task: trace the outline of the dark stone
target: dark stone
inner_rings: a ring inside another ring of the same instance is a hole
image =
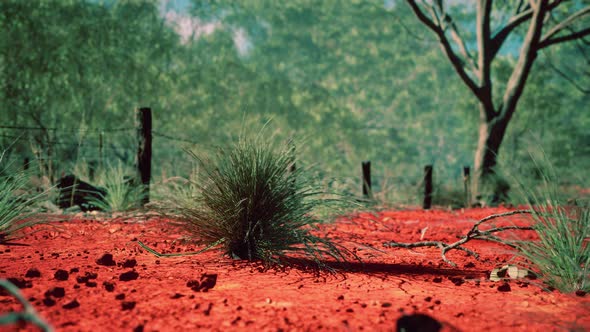
[[[119,280],[122,281],[128,281],[135,280],[138,278],[139,274],[135,271],[130,271],[123,273],[119,276]]]
[[[587,294],[585,291],[581,290],[578,290],[575,292],[576,296],[583,297]]]
[[[60,269],[55,272],[54,277],[57,280],[63,281],[68,280],[69,276],[69,275],[68,271],[67,271]]]
[[[81,283],[79,284],[86,283],[88,280],[88,278],[84,276],[77,276],[76,279],[77,283]]]
[[[199,281],[195,280],[191,280],[187,282],[186,286],[190,288],[194,291],[199,291]]]
[[[100,210],[92,201],[95,200],[104,202],[104,198],[107,194],[107,191],[103,188],[97,187],[81,180],[71,173],[59,179],[56,185],[59,191],[59,193],[56,204],[63,209],[78,205],[82,211]]]
[[[398,319],[396,325],[396,331],[399,332],[403,331],[408,332],[414,331],[429,332],[439,332],[442,328],[442,324],[435,319],[425,314],[414,314],[412,315],[405,315]]]
[[[137,261],[134,259],[128,259],[123,263],[123,267],[126,268],[132,268],[136,266],[137,265]]]
[[[213,303],[209,303],[207,308],[203,311],[203,313],[205,316],[209,316],[213,307]]]
[[[65,296],[65,289],[62,287],[55,287],[45,292],[45,297],[49,297],[51,296],[57,298],[61,298]]]
[[[127,310],[131,310],[135,308],[136,304],[136,302],[134,301],[123,301],[122,304],[122,309],[123,311]]]
[[[75,299],[70,302],[62,306],[63,309],[72,309],[76,308],[80,306],[79,302]]]
[[[87,287],[92,287],[90,288],[97,287],[97,283],[93,281],[87,281],[86,284]]]
[[[32,288],[32,282],[29,280],[28,280],[21,278],[7,278],[7,280],[11,282],[13,284],[20,289],[28,288]]]
[[[50,307],[55,305],[56,303],[56,301],[51,298],[45,297],[42,301],[45,306]]]
[[[450,280],[455,286],[461,286],[464,282],[463,278],[459,277],[451,277]]]
[[[199,291],[206,292],[210,289],[214,288],[216,284],[217,278],[217,274],[202,274],[200,282]]]
[[[35,268],[32,268],[28,270],[25,275],[26,278],[38,278],[42,275],[41,274],[39,270]]]
[[[507,292],[511,291],[511,288],[509,284],[507,283],[505,283],[501,285],[497,288],[498,291],[503,292]]]
[[[106,253],[98,259],[97,258],[96,262],[98,265],[109,266],[115,266],[116,264],[116,263],[113,259],[113,255],[109,253]]]
[[[143,332],[144,330],[144,325],[140,325],[136,326],[133,330],[133,332]]]
[[[103,286],[107,292],[113,292],[115,288],[115,284],[111,282],[105,281],[104,283],[103,281]]]
[[[123,293],[119,293],[121,294],[117,294],[115,297],[116,300],[124,300],[125,298],[125,294]]]

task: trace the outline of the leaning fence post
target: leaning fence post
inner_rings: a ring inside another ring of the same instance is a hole
[[[426,165],[424,168],[424,192],[423,209],[430,209],[432,202],[432,190],[433,192],[432,176],[433,166],[431,165]]]
[[[151,177],[151,166],[152,144],[152,116],[151,109],[146,107],[136,110],[136,119],[138,146],[136,163],[137,169],[137,177],[141,180],[141,184],[143,184],[143,193],[140,204],[145,206],[149,201],[149,189]]]
[[[464,166],[463,169],[463,180],[464,184],[465,200],[465,207],[469,207],[471,204],[471,198],[470,181],[471,183],[470,176],[470,167],[468,166]]]
[[[362,192],[364,197],[368,198],[372,198],[371,177],[371,162],[369,161],[363,161],[362,164]]]

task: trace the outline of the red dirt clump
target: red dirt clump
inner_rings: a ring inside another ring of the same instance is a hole
[[[468,242],[465,246],[481,254],[479,261],[461,251],[451,251],[446,256],[458,265],[452,268],[441,260],[440,250],[434,248],[398,249],[382,246],[386,241],[414,242],[420,239],[453,242],[468,231],[476,221],[491,214],[509,210],[488,208],[459,211],[433,210],[388,211],[375,214],[363,213],[321,227],[320,232],[354,251],[364,263],[334,264],[344,268],[335,274],[317,273],[311,269],[293,267],[265,270],[262,264],[231,260],[212,250],[196,256],[159,259],[139,248],[135,241],[142,240],[159,251],[168,252],[194,251],[199,248],[173,241],[182,236],[159,220],[130,222],[89,220],[77,220],[60,223],[58,229],[43,226],[18,241],[29,246],[0,246],[0,278],[14,278],[21,281],[22,292],[46,320],[59,331],[188,331],[192,330],[235,331],[394,331],[398,320],[407,327],[417,324],[430,324],[432,331],[440,324],[444,331],[525,331],[590,330],[590,297],[544,290],[538,280],[505,280],[495,283],[488,279],[492,269],[514,261],[510,248],[483,241]],[[2,293],[0,297],[0,314],[22,309],[14,298]],[[525,215],[489,221],[496,225],[528,223]],[[4,330],[36,330],[29,325],[0,327]],[[532,232],[514,233],[533,238]]]

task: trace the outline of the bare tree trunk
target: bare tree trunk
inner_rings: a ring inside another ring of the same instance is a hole
[[[473,185],[472,191],[475,195],[474,199],[477,201],[495,204],[505,199],[509,188],[508,184],[496,173],[496,169],[501,145],[503,141],[510,118],[507,116],[496,116],[489,118],[484,115],[488,112],[482,111],[482,115],[479,122],[479,134],[477,147],[474,160],[474,175],[472,183]]]

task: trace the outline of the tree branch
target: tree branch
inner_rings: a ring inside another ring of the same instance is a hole
[[[453,50],[442,28],[436,24],[424,14],[415,0],[406,0],[419,20],[429,28],[436,34],[443,49],[455,70],[466,85],[476,96],[479,96],[479,88],[466,72],[462,60]]]
[[[568,27],[576,21],[581,18],[585,16],[590,14],[590,6],[587,6],[582,9],[571,15],[560,23],[555,26],[544,35],[541,39],[540,44],[544,44],[549,43],[546,45],[542,47],[545,47],[551,45],[550,41],[551,41],[553,37],[564,29]],[[590,32],[586,32],[580,36],[576,36],[566,40],[570,40],[582,37]],[[575,35],[575,33],[572,34],[567,36]],[[562,38],[563,37],[558,37],[554,39]],[[585,30],[587,31],[588,29],[581,30],[583,31]],[[566,41],[565,39],[561,41]]]
[[[547,6],[543,0],[535,5],[531,4],[533,8],[533,13],[526,36],[525,36],[517,63],[508,81],[502,101],[501,117],[510,119],[516,107],[516,105],[522,93],[534,61],[537,55],[537,47],[542,34],[543,21],[545,17]]]
[[[522,11],[518,10],[516,14],[511,18],[509,20],[505,26],[492,37],[490,50],[492,60],[496,56],[499,50],[509,35],[512,31],[523,23],[531,19],[533,13],[533,9],[527,4]],[[556,0],[548,5],[547,10],[550,11],[554,9],[561,4],[562,0]]]
[[[476,32],[477,38],[478,55],[479,83],[481,94],[480,99],[485,106],[486,114],[494,110],[492,98],[491,67],[491,61],[492,61],[490,45],[490,17],[492,6],[492,0],[479,0],[477,6]]]
[[[437,2],[438,9],[442,15],[442,22],[446,23],[450,29],[451,37],[457,45],[461,54],[469,66],[471,71],[476,73],[478,69],[470,52],[469,52],[456,24],[451,16],[446,14],[442,5],[442,2]],[[442,27],[443,30],[446,30],[446,27]]]
[[[542,49],[551,45],[559,43],[564,42],[575,40],[590,35],[590,27],[577,31],[569,34],[545,40],[545,39],[541,41],[537,47],[537,49]]]
[[[491,215],[480,220],[472,226],[468,233],[459,240],[453,243],[449,244],[439,241],[425,241],[410,243],[399,243],[394,241],[383,243],[383,246],[388,247],[408,248],[408,249],[420,247],[437,247],[441,249],[441,254],[443,261],[452,266],[456,266],[455,263],[446,258],[446,253],[450,250],[456,249],[464,251],[478,259],[479,255],[475,252],[462,246],[470,240],[477,239],[500,243],[515,248],[514,244],[497,237],[491,234],[509,230],[534,230],[534,227],[530,226],[508,226],[492,228],[481,232],[478,227],[483,223],[493,219],[520,214],[531,214],[531,210],[517,210],[504,213]]]

